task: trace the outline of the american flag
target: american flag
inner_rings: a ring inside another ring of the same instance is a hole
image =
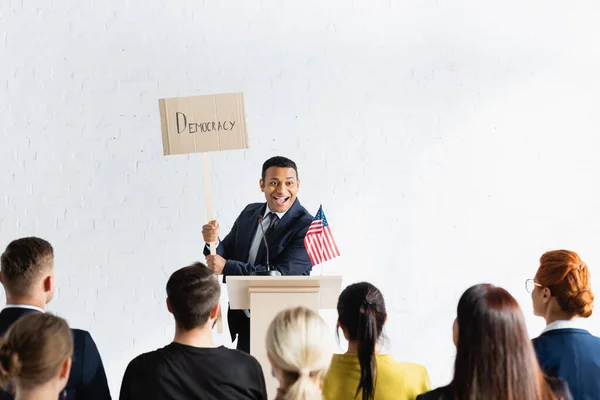
[[[340,252],[332,235],[331,230],[327,222],[327,221],[321,205],[309,228],[304,240],[304,244],[310,259],[313,266],[320,264],[326,261],[340,256]]]

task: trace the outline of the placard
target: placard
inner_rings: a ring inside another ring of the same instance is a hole
[[[243,93],[208,95],[163,99],[159,99],[159,104],[164,155],[183,154],[248,148],[248,140]]]

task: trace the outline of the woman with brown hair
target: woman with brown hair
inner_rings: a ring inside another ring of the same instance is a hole
[[[457,349],[453,380],[449,385],[419,396],[416,400],[438,400],[442,399],[479,400],[528,400],[571,399],[567,386],[562,381],[544,378],[537,361],[534,350],[528,335],[523,314],[516,300],[505,289],[489,284],[481,284],[470,287],[460,298],[453,328],[453,338]]]
[[[4,389],[14,394],[16,400],[56,400],[65,387],[69,376],[73,346],[73,342],[71,330],[64,319],[49,314],[41,313],[31,313],[21,318],[12,325],[0,341],[0,383]]]
[[[594,336],[582,327],[582,320],[592,315],[594,295],[591,290],[589,269],[575,252],[564,250],[546,252],[540,259],[540,265],[534,278],[526,281],[526,287],[532,296],[534,314],[544,318],[547,325],[540,336],[532,341],[542,369],[548,375],[559,377],[566,381],[575,399],[600,399],[600,338]]]

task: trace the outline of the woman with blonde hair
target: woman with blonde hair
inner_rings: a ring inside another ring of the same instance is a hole
[[[589,269],[576,252],[565,250],[557,250],[544,253],[540,259],[540,265],[534,278],[526,281],[526,287],[532,298],[534,314],[545,319],[546,326],[541,335],[532,341],[542,369],[546,374],[564,379],[568,384],[575,399],[600,399],[600,338],[592,335],[584,328],[583,320],[592,315],[594,296],[591,289]]]
[[[73,350],[72,332],[65,320],[50,314],[42,313],[32,313],[21,318],[12,325],[0,341],[0,384],[6,390],[13,393],[15,400],[56,400],[66,385],[69,375]]]
[[[271,323],[267,332],[266,343],[267,355],[273,369],[273,373],[280,383],[275,400],[314,400],[321,399],[321,385],[330,363],[332,355],[332,342],[329,338],[331,334],[328,327],[324,321],[316,312],[304,307],[298,307],[285,310],[279,313]]]

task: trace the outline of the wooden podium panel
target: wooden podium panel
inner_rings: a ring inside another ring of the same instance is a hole
[[[322,309],[335,309],[340,291],[342,278],[337,276],[227,276],[227,282],[230,305],[231,309],[250,309],[251,316],[250,323],[250,352],[258,360],[262,367],[268,392],[268,398],[274,398],[278,384],[277,380],[272,376],[270,364],[267,357],[265,342],[267,329],[274,317],[282,310],[292,307],[303,306],[318,311]]]

